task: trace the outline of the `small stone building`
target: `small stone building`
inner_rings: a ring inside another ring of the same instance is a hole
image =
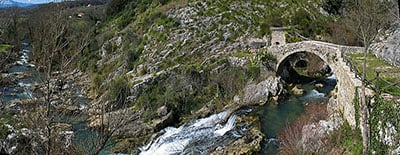
[[[271,41],[270,45],[273,46],[283,45],[286,44],[286,40],[285,31],[286,29],[287,31],[288,27],[272,27],[270,28],[271,32]]]

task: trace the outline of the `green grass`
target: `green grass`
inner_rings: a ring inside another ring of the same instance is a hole
[[[400,81],[400,68],[391,65],[387,62],[377,57],[371,53],[367,53],[367,67],[366,71],[367,81],[371,81],[375,84],[379,83],[379,88],[386,88],[384,91],[385,92],[395,96],[400,96],[400,89],[396,86],[392,86],[387,88],[386,87],[390,85],[390,84],[385,81],[387,81],[391,83],[396,83],[394,82]],[[362,71],[362,66],[364,54],[362,53],[352,53],[347,55],[351,57],[352,64],[356,66],[358,71],[361,73]],[[377,75],[376,71],[377,72],[381,72],[379,77],[383,79],[378,82],[375,80]],[[400,87],[400,83],[398,86]]]
[[[335,133],[339,135],[340,136],[335,138],[337,139],[336,143],[337,143],[336,145],[340,147],[345,149],[345,150],[354,154],[361,154],[362,152],[362,139],[360,130],[356,129],[355,130],[351,129],[350,125],[349,125],[346,123],[340,128],[338,133]]]
[[[0,44],[0,53],[5,53],[10,46],[11,45],[4,44]]]
[[[255,55],[253,53],[247,52],[236,52],[232,54],[232,56],[240,58],[245,58],[252,57]]]

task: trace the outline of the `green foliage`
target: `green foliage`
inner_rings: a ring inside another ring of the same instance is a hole
[[[125,9],[126,4],[129,4],[130,0],[112,0],[110,1],[109,1],[107,5],[106,12],[107,16],[111,17],[116,15]],[[131,2],[134,4],[135,2],[135,0]]]
[[[238,51],[240,52],[236,52],[232,54],[232,56],[240,58],[247,58],[255,56],[253,55],[255,54],[248,52],[250,51]]]
[[[248,68],[248,75],[253,79],[257,79],[260,75],[260,69],[259,65],[251,63],[249,63]]]
[[[228,68],[221,72],[213,76],[212,77],[211,79],[216,82],[218,87],[217,88],[219,94],[221,102],[225,102],[231,100],[236,95],[240,94],[248,81],[252,80],[252,74],[247,73],[249,72],[241,68],[235,67],[228,67]],[[257,72],[257,68],[252,71]],[[257,74],[258,73],[253,73],[253,74]]]
[[[12,116],[10,115],[5,114],[1,114],[0,117],[0,139],[4,139],[3,140],[7,138],[5,137],[9,134],[8,127],[5,125],[11,123]]]
[[[197,63],[181,68],[181,71],[175,72],[171,75],[167,77],[159,77],[157,81],[148,86],[135,103],[135,107],[146,111],[144,115],[147,121],[148,121],[157,117],[155,114],[157,109],[164,105],[176,112],[177,117],[188,117],[208,103],[213,102],[217,108],[222,108],[228,101],[233,99],[233,96],[238,94],[242,91],[247,81],[251,78],[246,74],[246,70],[234,67],[229,67],[218,73],[210,74],[210,71],[207,71]]]
[[[300,32],[303,36],[311,38],[314,38],[316,35],[323,34],[326,29],[327,29],[326,25],[326,21],[324,18],[316,19],[304,9],[300,9],[293,17],[291,20],[292,20],[291,25],[295,25],[296,28],[300,30]]]
[[[0,53],[4,53],[8,51],[7,50],[10,46],[11,45],[1,44],[0,45]]]
[[[217,60],[217,64],[220,65],[229,63],[229,61],[227,57],[223,57],[223,58]]]
[[[362,142],[361,131],[357,129],[355,130],[352,129],[350,125],[347,122],[341,126],[337,131],[335,131],[331,137],[330,141],[334,143],[335,145],[335,147],[342,148],[352,153],[353,154],[362,154],[362,147],[363,149]]]
[[[257,61],[266,62],[277,62],[277,58],[271,53],[270,53],[267,51],[260,51],[262,52],[258,52],[256,56],[257,60]]]
[[[128,82],[126,77],[122,76],[113,80],[108,87],[109,92],[108,95],[108,99],[112,101],[113,103],[113,108],[120,108],[124,106],[128,106],[126,104],[126,99],[129,95],[130,91],[130,86]]]
[[[375,151],[378,154],[389,154],[391,149],[396,149],[389,146],[382,141],[380,140],[384,138],[383,136],[382,138],[381,132],[386,131],[384,130],[390,127],[386,123],[390,123],[395,130],[398,131],[400,130],[400,124],[399,120],[400,116],[400,110],[398,106],[399,103],[394,101],[388,101],[384,100],[381,96],[375,96],[374,101],[375,99],[375,103],[370,104],[370,115],[369,120],[371,136],[371,150]],[[400,138],[398,134],[397,137],[393,137],[394,140],[398,140]]]
[[[144,47],[143,43],[144,44],[143,40],[136,34],[131,31],[128,31],[128,33],[124,35],[124,42],[123,44],[127,46],[125,47],[124,48],[124,60],[127,67],[127,70],[131,70],[135,68],[142,53]]]
[[[396,67],[377,57],[372,53],[368,51],[367,57],[367,61],[366,78],[367,80],[372,82],[376,87],[379,87],[379,89],[386,88],[385,90],[381,90],[382,92],[397,96],[400,95],[400,89],[397,84],[397,86],[392,86],[387,82],[393,83],[397,83],[395,82],[400,81],[400,68]],[[352,65],[354,65],[357,69],[360,74],[362,70],[363,59],[364,55],[363,53],[352,53],[347,55],[350,56]],[[379,81],[376,81],[376,76],[377,76],[376,72],[381,72],[379,75]]]
[[[339,15],[340,14],[342,10],[345,5],[345,4],[344,0],[324,0],[323,3],[322,8],[330,14],[337,15]]]

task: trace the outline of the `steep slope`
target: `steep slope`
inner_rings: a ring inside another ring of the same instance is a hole
[[[121,140],[115,149],[124,152],[136,152],[138,146],[142,146],[151,134],[166,126],[180,124],[191,118],[203,117],[227,109],[236,109],[244,105],[265,103],[265,99],[244,100],[240,98],[247,98],[244,89],[247,85],[256,84],[275,74],[268,70],[268,65],[274,65],[274,58],[266,54],[264,49],[253,49],[248,43],[251,38],[268,38],[270,26],[280,26],[291,25],[303,35],[312,38],[322,33],[326,27],[319,26],[331,19],[322,13],[320,0],[312,1],[281,1],[277,2],[263,1],[236,1],[230,0],[208,1],[188,1],[184,0],[172,1],[142,1],[138,0],[129,3],[121,12],[113,13],[113,18],[103,24],[98,31],[97,39],[101,46],[99,53],[100,59],[96,62],[91,63],[90,68],[92,83],[92,125],[97,126],[102,124],[98,116],[102,115],[105,111],[109,114],[105,120],[121,120],[128,115],[140,115],[139,119],[129,120],[113,134]],[[298,36],[289,36],[289,41],[299,40]],[[280,94],[274,93],[266,97],[272,97]],[[280,80],[269,80],[276,82]]]

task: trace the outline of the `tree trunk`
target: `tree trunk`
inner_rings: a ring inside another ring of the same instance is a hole
[[[365,94],[366,88],[366,82],[365,84],[366,76],[366,59],[369,45],[365,45],[364,58],[363,63],[362,80],[361,97],[361,106],[362,124],[362,129],[361,134],[362,132],[363,148],[363,154],[366,155],[368,154],[369,150],[369,140],[368,115],[368,109],[366,101],[366,92]]]
[[[398,0],[398,10],[399,12],[398,13],[400,18],[400,0]]]

